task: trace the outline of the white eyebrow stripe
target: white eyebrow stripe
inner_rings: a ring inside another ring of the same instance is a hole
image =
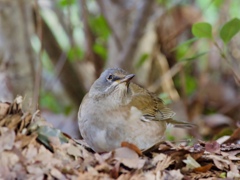
[[[119,83],[115,81],[111,84],[111,85],[104,90],[104,92],[106,92],[113,86],[114,87],[118,85]]]

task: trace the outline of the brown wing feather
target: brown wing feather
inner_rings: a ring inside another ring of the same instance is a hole
[[[145,121],[152,120],[165,120],[171,118],[176,114],[164,105],[163,101],[154,94],[149,92],[146,90],[135,84],[131,83],[130,86],[130,88],[133,94],[133,98],[130,104],[130,106],[135,106],[135,107],[143,112],[143,119],[141,120],[147,120]]]

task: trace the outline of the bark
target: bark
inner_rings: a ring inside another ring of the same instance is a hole
[[[19,94],[24,96],[28,100],[33,98],[33,93],[35,73],[35,68],[34,66],[36,59],[35,55],[31,46],[30,39],[33,32],[33,24],[31,10],[31,4],[29,1],[25,0],[16,1],[0,0],[0,47],[2,64],[4,64],[10,89],[10,90],[13,95],[13,97]]]

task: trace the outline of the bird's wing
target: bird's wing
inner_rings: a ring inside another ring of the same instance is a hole
[[[172,110],[168,108],[164,105],[163,101],[154,94],[151,93],[146,90],[135,84],[131,83],[130,86],[132,93],[133,93],[132,100],[130,103],[130,106],[134,106],[135,107],[141,111],[143,115],[141,118],[141,120],[145,121],[158,120],[166,120],[172,118],[175,114]]]

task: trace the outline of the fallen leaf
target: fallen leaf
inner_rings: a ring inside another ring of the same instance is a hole
[[[188,155],[186,160],[184,160],[182,161],[186,164],[186,168],[191,170],[196,168],[200,167],[200,165],[196,160],[191,157],[191,155]]]
[[[133,150],[134,151],[140,156],[142,156],[142,153],[140,149],[135,145],[131,143],[127,142],[122,142],[121,145],[121,147],[128,147],[128,148]]]
[[[11,150],[14,144],[15,138],[15,133],[14,131],[9,129],[5,127],[0,127],[0,135],[1,133],[0,140],[0,153],[5,150]]]
[[[203,166],[193,169],[194,172],[197,172],[204,173],[208,171],[212,168],[213,164],[206,164],[208,165]]]
[[[230,171],[227,172],[227,178],[235,179],[239,179],[240,177],[238,166],[232,163],[230,163]]]
[[[2,119],[5,115],[6,117],[7,111],[8,113],[8,109],[10,105],[7,103],[0,103],[0,119]]]
[[[240,128],[236,129],[230,137],[229,139],[222,143],[226,144],[229,144],[234,143],[239,140],[240,140]]]
[[[211,160],[213,160],[214,164],[217,168],[221,170],[228,169],[228,167],[230,163],[230,161],[219,155],[210,154],[205,156],[207,157],[207,158]]]
[[[205,150],[211,153],[218,153],[219,155],[220,151],[220,144],[215,141],[213,142],[207,142],[205,145]]]
[[[170,156],[166,156],[166,154],[164,158],[163,156],[162,159],[158,161],[156,168],[156,171],[160,171],[164,170],[170,166],[168,165],[171,165],[174,161]]]
[[[66,179],[64,175],[57,169],[55,168],[51,168],[50,173],[54,178],[59,179]]]
[[[58,138],[61,143],[67,143],[68,141],[68,140],[62,133],[59,129],[48,127],[50,126],[40,126],[40,128],[39,126],[37,130],[38,136],[38,140],[42,142],[45,146],[51,150],[53,150],[52,146],[49,141],[51,140],[49,138],[55,137]]]
[[[167,172],[165,171],[163,172],[163,176],[160,178],[166,180],[164,179],[168,179],[171,180],[169,179],[174,180],[182,180],[184,176],[183,175],[180,171],[179,169],[177,170],[171,170]]]
[[[113,153],[113,158],[117,160],[126,166],[130,168],[139,169],[140,169],[144,166],[145,162],[145,160],[144,159],[140,159],[137,153],[134,151],[126,147],[120,147],[122,148],[115,149]]]

